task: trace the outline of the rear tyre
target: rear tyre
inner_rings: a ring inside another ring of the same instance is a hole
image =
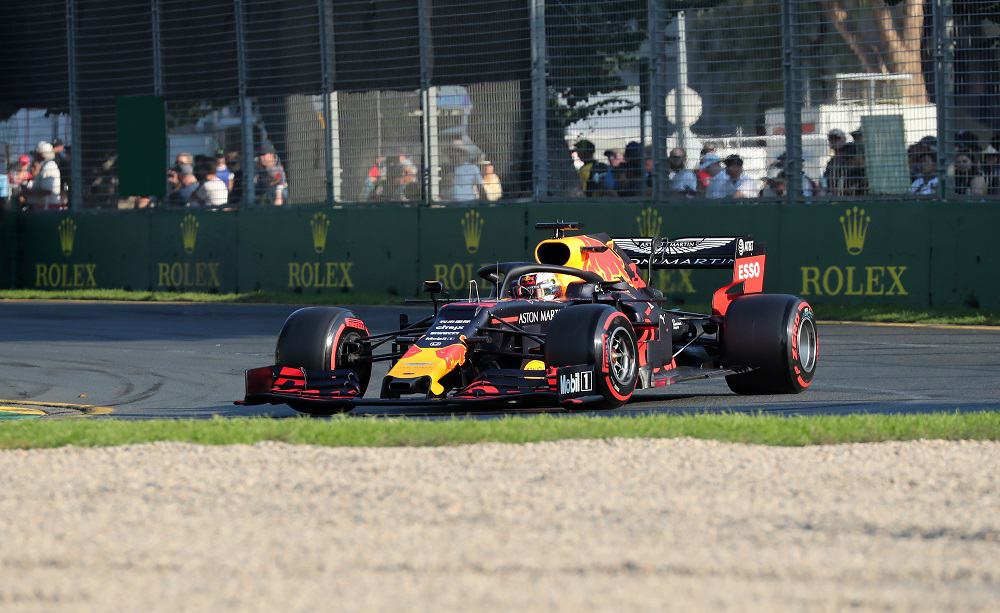
[[[306,307],[293,312],[284,323],[276,345],[275,360],[277,365],[316,370],[348,369],[355,371],[360,385],[360,395],[364,394],[370,381],[372,368],[371,357],[364,352],[358,341],[369,334],[363,321],[347,309],[332,307]]]
[[[800,393],[810,386],[815,375],[818,359],[819,341],[814,313],[809,304],[796,296],[758,294],[738,298],[728,307],[723,324],[721,336],[724,360],[726,367],[753,367],[753,371],[725,377],[730,389],[739,394],[783,394]]]
[[[586,304],[567,307],[557,313],[547,328],[545,349],[546,365],[556,367],[589,364],[595,364],[594,383],[594,393],[602,398],[589,404],[584,408],[611,409],[622,406],[631,398],[638,380],[638,353],[635,333],[631,323],[623,313],[608,305]],[[579,406],[567,402],[568,407]]]

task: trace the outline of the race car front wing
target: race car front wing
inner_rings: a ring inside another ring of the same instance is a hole
[[[601,399],[585,387],[567,385],[566,381],[579,381],[582,373],[593,373],[593,365],[578,365],[559,369],[551,368],[547,370],[487,369],[469,384],[451,394],[441,397],[416,396],[397,398],[366,398],[362,396],[358,378],[353,370],[327,370],[315,371],[284,366],[269,366],[247,370],[245,374],[246,388],[245,398],[235,403],[241,405],[287,404],[298,410],[326,413],[349,410],[355,407],[391,407],[398,406],[450,408],[460,406],[486,408],[498,406],[549,406],[564,402],[575,404]]]

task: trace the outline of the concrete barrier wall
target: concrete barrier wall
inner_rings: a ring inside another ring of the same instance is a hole
[[[0,284],[6,287],[67,289],[111,288],[229,292],[258,290],[315,293],[358,293],[414,296],[422,279],[440,278],[454,294],[464,294],[478,267],[502,261],[531,259],[532,246],[546,234],[533,229],[534,222],[560,219],[582,221],[587,231],[604,231],[614,236],[750,234],[768,244],[766,291],[796,293],[818,302],[833,303],[1000,307],[994,229],[1000,227],[1000,210],[981,203],[871,202],[865,203],[801,205],[651,205],[640,203],[512,204],[498,207],[452,208],[361,207],[336,209],[304,206],[221,213],[194,211],[100,212],[73,214],[25,214],[0,218],[0,234],[6,258],[0,272]],[[724,272],[657,271],[653,280],[665,293],[684,302],[703,302],[729,275]]]

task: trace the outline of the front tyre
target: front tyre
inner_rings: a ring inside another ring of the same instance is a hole
[[[781,394],[800,393],[811,385],[817,368],[819,345],[818,332],[814,312],[808,303],[796,296],[758,294],[738,298],[728,307],[723,324],[721,336],[724,360],[726,367],[752,367],[753,371],[725,377],[730,389],[739,394]]]
[[[587,364],[594,365],[594,394],[600,396],[600,400],[589,404],[585,408],[610,409],[622,406],[631,398],[638,381],[638,353],[635,333],[631,323],[623,313],[608,305],[591,304],[570,306],[558,312],[547,328],[545,349],[547,366],[557,367]]]
[[[354,371],[359,381],[361,396],[365,393],[371,377],[372,364],[371,359],[359,342],[363,338],[368,336],[368,331],[363,321],[348,310],[335,307],[306,307],[293,312],[284,323],[276,345],[275,361],[277,365],[314,370],[339,370],[346,369]]]

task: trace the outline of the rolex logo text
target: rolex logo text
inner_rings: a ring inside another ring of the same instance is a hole
[[[804,266],[800,267],[801,277],[800,293],[804,296],[905,296],[909,293],[905,284],[905,277],[908,267],[904,265],[873,264],[875,265],[856,265]],[[846,251],[849,256],[858,256],[863,252],[872,226],[872,219],[864,209],[854,206],[847,209],[838,219]]]
[[[51,263],[35,263],[34,287],[52,289],[88,289],[97,287],[96,271],[98,266],[94,263],[83,263],[51,262]],[[76,244],[77,224],[73,218],[63,218],[56,227],[60,252],[64,258],[72,257]]]
[[[199,261],[195,258],[184,257],[172,262],[158,262],[156,270],[156,289],[177,291],[184,289],[193,289],[216,290],[221,287],[221,263],[216,261]],[[185,256],[194,256],[197,250],[200,224],[198,217],[190,213],[185,215],[177,227],[180,231],[180,245]]]

